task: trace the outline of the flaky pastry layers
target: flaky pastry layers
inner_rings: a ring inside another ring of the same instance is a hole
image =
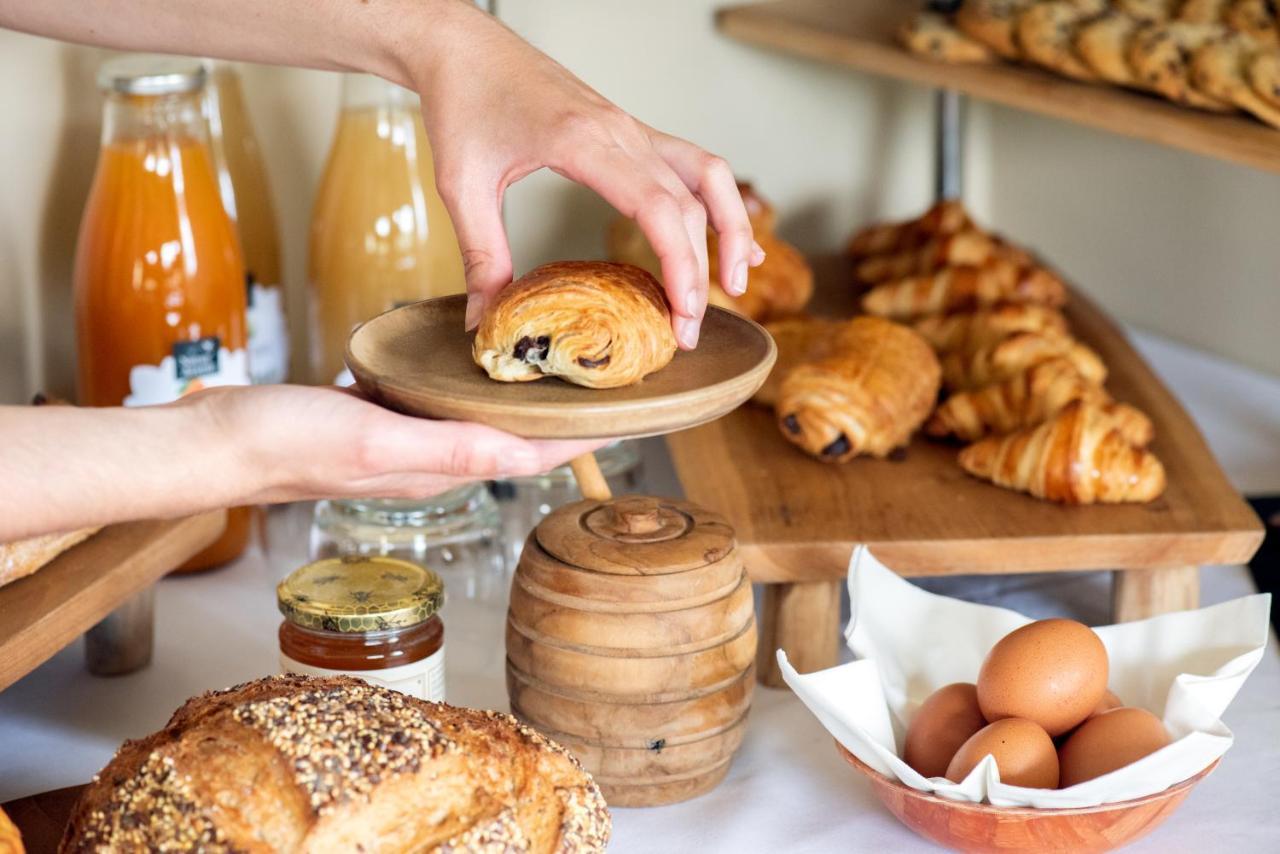
[[[831,355],[819,361],[796,367],[783,381],[775,409],[783,435],[810,454],[827,461],[842,462],[862,453],[882,458],[905,443],[933,408],[941,379],[937,357],[923,338],[907,327],[876,317],[857,317],[840,330]]]
[[[504,289],[482,318],[473,345],[473,358],[495,381],[522,382],[553,376],[590,388],[609,388],[630,385],[669,364],[677,349],[664,292],[652,275],[637,267],[621,263],[572,261],[539,266]]]

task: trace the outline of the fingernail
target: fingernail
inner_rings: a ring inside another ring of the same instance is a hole
[[[470,331],[477,327],[481,318],[483,311],[483,301],[479,294],[469,294],[467,301],[464,324],[466,331]]]
[[[758,266],[766,259],[766,253],[758,243],[753,241],[750,258],[751,266]]]
[[[677,336],[682,346],[686,349],[694,349],[698,343],[699,337],[699,325],[697,321],[684,319],[679,322]]]
[[[735,296],[740,296],[746,292],[748,271],[747,270],[747,262],[744,260],[738,262],[735,267],[732,276],[730,286],[730,293]]]
[[[686,296],[684,300],[684,305],[685,309],[683,313],[689,317],[697,317],[701,315],[700,307],[700,301],[696,291],[690,291]]]

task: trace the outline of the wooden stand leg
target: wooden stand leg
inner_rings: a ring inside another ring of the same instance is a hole
[[[152,659],[154,628],[154,586],[149,586],[122,604],[84,634],[87,669],[93,674],[100,676],[125,675],[147,666]]]
[[[582,495],[586,498],[601,501],[607,501],[612,497],[611,490],[605,478],[593,453],[588,453],[570,460],[570,465]]]
[[[798,672],[807,673],[833,666],[838,662],[841,581],[773,584],[765,586],[759,624],[759,641],[757,657],[758,682],[768,687],[780,688],[785,686],[776,659],[776,650],[782,647]]]
[[[1112,615],[1115,622],[1133,621],[1164,613],[1197,608],[1199,600],[1199,568],[1194,566],[1158,569],[1114,571],[1112,585]]]

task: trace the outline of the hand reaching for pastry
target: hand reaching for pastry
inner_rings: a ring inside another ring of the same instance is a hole
[[[636,220],[659,256],[676,338],[685,349],[695,347],[708,296],[707,223],[718,233],[720,285],[735,297],[746,291],[747,268],[763,262],[764,252],[755,244],[747,214],[728,163],[688,142],[659,132],[634,119],[489,16],[464,2],[443,3],[445,26],[435,25],[434,38],[451,49],[424,51],[407,62],[409,77],[422,96],[423,114],[434,151],[439,189],[456,227],[465,262],[469,295],[467,325],[474,328],[493,296],[513,278],[513,264],[501,215],[502,197],[509,186],[543,166],[591,188],[623,214]]]

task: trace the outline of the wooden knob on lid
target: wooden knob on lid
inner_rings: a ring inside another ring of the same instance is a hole
[[[611,505],[609,523],[619,534],[638,535],[650,534],[662,528],[661,507],[656,499],[645,497],[637,497],[618,500]]]

